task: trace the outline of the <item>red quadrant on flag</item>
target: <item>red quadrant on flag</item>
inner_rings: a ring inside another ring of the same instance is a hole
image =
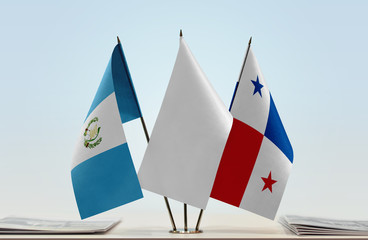
[[[248,125],[234,118],[232,127],[219,165],[214,183],[210,197],[238,207],[240,204],[257,158],[263,138],[263,135]]]

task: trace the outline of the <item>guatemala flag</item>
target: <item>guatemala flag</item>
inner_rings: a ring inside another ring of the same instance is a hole
[[[73,156],[71,173],[73,186],[76,199],[81,218],[83,219],[133,201],[143,197],[141,189],[126,140],[122,124],[142,116],[121,44],[119,43],[114,49],[111,57],[91,107],[87,115],[78,139]]]

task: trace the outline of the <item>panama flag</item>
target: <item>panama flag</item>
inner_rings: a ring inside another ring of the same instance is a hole
[[[218,165],[232,125],[232,116],[219,97],[208,80],[182,37],[181,36],[179,51],[165,96],[155,124],[138,174],[142,188],[202,209],[206,208],[216,174]]]
[[[114,49],[112,55],[90,109],[84,123],[77,142],[73,156],[71,173],[74,192],[81,218],[86,218],[141,198],[143,197],[141,189],[126,140],[122,124],[142,116],[121,44],[119,43]]]
[[[293,150],[280,118],[257,61],[251,48],[250,47],[245,63],[241,72],[241,76],[236,86],[233,99],[230,108],[234,119],[232,127],[216,176],[211,195],[211,197],[241,208],[245,209],[270,219],[274,219],[284,191],[293,161]]]

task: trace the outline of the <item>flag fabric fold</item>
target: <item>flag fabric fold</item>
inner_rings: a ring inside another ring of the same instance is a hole
[[[166,91],[165,96],[138,174],[142,188],[202,209],[206,208],[221,156],[232,125],[232,117],[206,77],[183,38],[180,38],[180,45],[173,71]]]
[[[234,122],[228,138],[216,176],[211,194],[211,197],[227,203],[250,211],[270,219],[274,219],[284,191],[293,161],[293,150],[274,103],[252,49],[250,49],[244,66],[241,77],[236,86],[231,105],[231,113],[234,118]]]
[[[119,43],[114,49],[110,60],[84,123],[73,154],[71,174],[74,192],[81,218],[86,218],[141,198],[143,197],[141,189],[126,140],[122,124],[137,118],[141,117],[141,112],[129,71],[121,45]]]

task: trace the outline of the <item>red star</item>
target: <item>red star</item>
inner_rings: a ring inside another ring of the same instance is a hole
[[[271,176],[271,170],[267,178],[261,177],[265,184],[262,190],[263,191],[268,188],[271,192],[272,194],[272,185],[278,181],[273,180]]]

